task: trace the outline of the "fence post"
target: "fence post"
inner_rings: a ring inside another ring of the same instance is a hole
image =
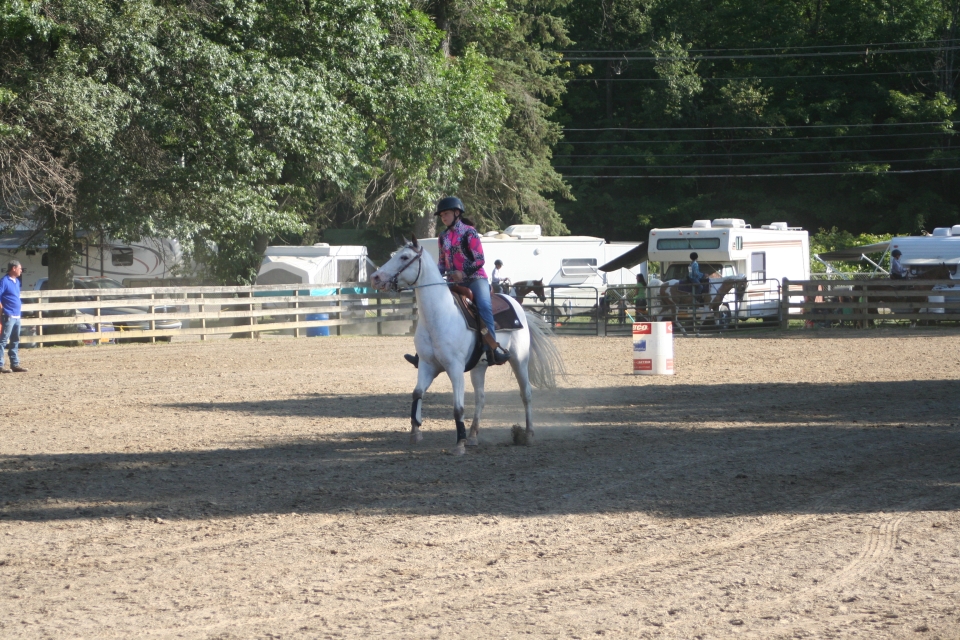
[[[299,313],[295,313],[294,316],[296,325],[294,329],[294,337],[296,338],[300,337],[300,330],[299,326],[300,318],[301,317]],[[299,309],[299,288],[294,291],[294,297],[296,298],[294,302],[294,309],[298,311]]]
[[[787,330],[789,327],[789,297],[790,282],[789,278],[784,277],[782,281],[781,292],[781,298],[779,307],[780,319],[780,326],[781,330]]]
[[[101,296],[97,294],[96,298],[97,304],[96,312],[95,314],[97,318],[96,327],[96,332],[95,336],[96,344],[99,345],[102,338],[102,327],[99,318],[101,315],[101,310],[100,306]]]
[[[150,327],[151,331],[155,330],[155,317],[152,317],[150,321]],[[155,306],[151,304],[150,309],[151,316],[155,316]],[[154,335],[150,336],[150,343],[156,343],[156,337],[157,336]],[[151,300],[155,300],[155,294],[151,293],[150,298]]]
[[[871,283],[865,280],[863,290],[863,295],[861,296],[862,314],[865,318],[862,322],[862,327],[867,328],[869,324],[869,288]],[[878,308],[877,318],[880,319],[879,314],[879,310]]]
[[[607,322],[607,314],[605,308],[606,305],[601,305],[601,300],[606,304],[606,292],[604,293],[602,299],[598,289],[596,290],[597,328],[597,336],[606,336]]]
[[[43,336],[43,327],[42,323],[37,325],[37,335],[41,337]],[[38,320],[42,320],[43,316],[43,310],[38,310],[37,314]],[[41,297],[38,297],[38,302],[42,307],[43,301],[42,295]],[[43,342],[38,342],[37,345],[38,348],[42,348],[44,346]]]
[[[377,322],[377,335],[382,335],[382,294],[378,289],[376,300],[377,308],[376,312]]]
[[[252,312],[254,311],[253,294],[252,288],[247,294],[251,301],[247,306],[250,313],[249,321],[249,325],[252,327],[256,324],[256,320]],[[257,337],[255,331],[251,330],[249,334],[250,339],[254,339]]]
[[[200,341],[206,341],[206,318],[202,316],[201,321],[201,327],[202,331],[200,335]],[[203,303],[204,294],[202,291],[199,296],[201,302],[198,306],[198,309],[201,314],[205,314],[205,306]]]

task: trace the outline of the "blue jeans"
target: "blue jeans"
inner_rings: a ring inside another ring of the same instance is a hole
[[[478,278],[470,281],[468,285],[474,296],[474,302],[480,315],[487,327],[491,337],[496,341],[490,293],[490,285],[489,281],[483,278]]]
[[[10,366],[20,366],[18,352],[20,337],[21,318],[12,318],[4,313],[0,317],[3,326],[0,335],[0,367],[4,366],[4,354],[9,344]]]

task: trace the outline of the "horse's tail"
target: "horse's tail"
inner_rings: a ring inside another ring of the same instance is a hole
[[[562,358],[552,339],[554,334],[550,326],[537,315],[525,312],[530,335],[530,356],[528,366],[530,382],[538,388],[555,389],[557,385],[557,376],[565,376],[566,374]]]

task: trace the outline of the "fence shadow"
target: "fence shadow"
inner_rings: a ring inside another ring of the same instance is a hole
[[[537,409],[539,442],[533,447],[512,447],[504,427],[485,433],[484,445],[463,458],[448,457],[442,449],[453,444],[449,394],[428,395],[426,440],[413,449],[397,422],[330,436],[278,442],[260,447],[165,452],[7,456],[0,458],[0,517],[47,521],[100,517],[196,518],[272,513],[492,514],[512,516],[640,511],[680,518],[777,513],[846,513],[916,509],[960,509],[960,427],[952,381],[921,381],[902,383],[631,386],[563,391]],[[408,415],[409,395],[386,394],[369,397],[318,395],[291,401],[170,405],[182,410],[255,415],[356,418],[375,425],[377,417]],[[501,405],[517,405],[516,392],[488,394],[489,415],[496,421]]]

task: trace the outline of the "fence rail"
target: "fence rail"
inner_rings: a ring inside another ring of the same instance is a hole
[[[880,279],[850,281],[846,280],[826,280],[792,281],[784,279],[781,302],[781,322],[784,329],[792,319],[824,323],[865,323],[886,320],[949,322],[960,321],[960,282],[939,280],[902,280]]]
[[[341,332],[349,328],[354,332],[399,332],[394,323],[406,324],[405,333],[416,319],[414,295],[373,292],[359,283],[337,283],[328,285],[269,285],[238,287],[199,286],[195,287],[149,287],[118,289],[77,289],[22,292],[22,343],[39,345],[68,342],[102,343],[117,340],[168,340],[180,336],[199,336],[202,341],[210,336],[227,334],[250,337],[267,332],[288,332],[296,336],[316,330]]]

